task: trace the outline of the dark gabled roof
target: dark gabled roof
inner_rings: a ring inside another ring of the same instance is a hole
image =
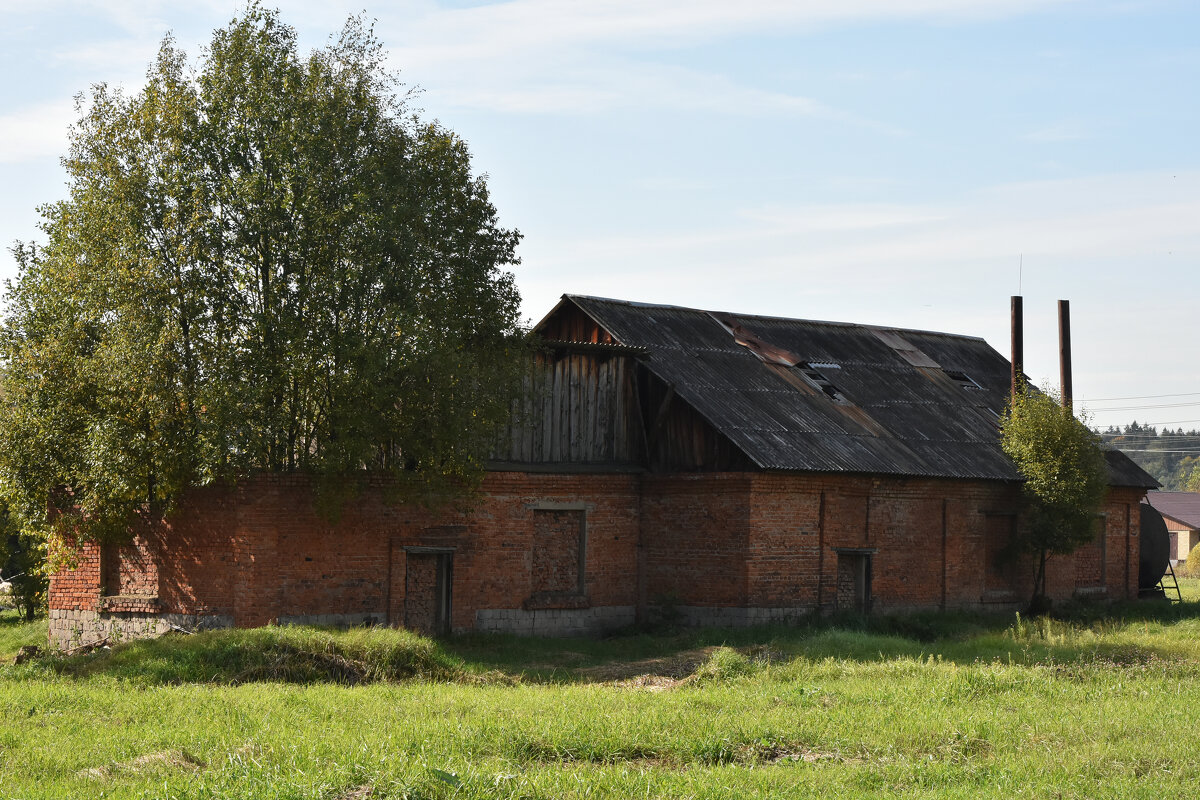
[[[646,366],[762,469],[866,473],[937,477],[1021,480],[998,443],[998,421],[1009,395],[1010,364],[981,338],[853,324],[743,315],[564,294],[564,303],[572,303],[611,335],[615,344],[646,349]],[[1119,453],[1112,476],[1114,485],[1153,486],[1158,484]]]
[[[1162,515],[1192,529],[1200,529],[1200,493],[1184,492],[1149,491],[1147,495],[1147,502]]]
[[[1105,455],[1109,471],[1109,485],[1142,488],[1150,490],[1156,489],[1161,485],[1158,481],[1124,453],[1116,449],[1105,450]]]

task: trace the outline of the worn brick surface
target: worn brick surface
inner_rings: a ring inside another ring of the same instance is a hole
[[[546,510],[534,510],[534,530],[532,546],[532,589],[534,593],[564,593],[577,591],[580,585],[580,548],[584,527],[584,512],[577,510]]]
[[[493,472],[472,508],[435,513],[413,505],[387,503],[378,487],[367,489],[332,517],[317,512],[310,483],[300,476],[265,476],[233,486],[206,487],[185,497],[167,524],[140,533],[132,544],[117,549],[117,564],[104,564],[99,547],[84,546],[76,567],[52,578],[50,604],[54,611],[101,612],[102,585],[116,585],[127,612],[172,614],[249,626],[277,620],[378,620],[399,626],[423,599],[407,597],[422,566],[410,548],[438,548],[452,552],[451,627],[582,632],[658,603],[678,604],[690,619],[734,622],[791,618],[805,610],[832,609],[838,604],[838,549],[852,548],[871,554],[873,609],[984,607],[1023,602],[1032,591],[1033,563],[1027,556],[998,570],[993,557],[1003,545],[1019,502],[1017,487],[999,483],[812,474],[714,473],[656,475]],[[1101,540],[1048,564],[1048,591],[1057,600],[1079,593],[1136,596],[1138,571],[1138,490],[1113,490],[1105,504]],[[576,591],[579,542],[585,546],[583,592]]]
[[[403,619],[405,627],[427,634],[438,633],[438,562],[439,556],[431,554],[410,554],[407,559],[406,579],[406,600]]]

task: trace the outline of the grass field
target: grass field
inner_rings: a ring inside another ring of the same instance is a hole
[[[1200,786],[1200,760],[1190,742],[1200,701],[1200,604],[1144,604],[1116,608],[1109,617],[1083,607],[1058,620],[924,616],[821,621],[807,627],[623,635],[602,640],[543,640],[474,636],[435,642],[401,631],[286,628],[218,632],[130,643],[97,653],[0,667],[0,798],[242,798],[935,797],[1158,798]],[[45,636],[45,627],[0,619],[0,654]],[[1200,580],[1184,590],[1195,598]]]

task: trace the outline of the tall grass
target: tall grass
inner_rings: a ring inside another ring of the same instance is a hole
[[[190,635],[170,635],[159,639],[133,641],[111,649],[84,656],[47,662],[62,674],[76,676],[103,675],[138,684],[200,683],[231,684],[258,682],[300,683],[329,682],[344,684],[415,679],[450,680],[466,677],[463,663],[428,638],[403,630],[361,628],[338,632],[303,626],[212,631]]]
[[[1107,619],[1083,610],[1069,619],[975,618],[816,621],[804,627],[618,636],[602,640],[536,640],[475,636],[436,642],[401,631],[282,628],[220,632],[126,644],[88,655],[0,668],[0,797],[352,798],[833,797],[1152,797],[1200,784],[1200,761],[1182,742],[1200,697],[1200,608],[1132,606]]]
[[[30,623],[24,622],[14,610],[0,611],[0,661],[11,660],[22,646],[31,645],[44,647],[47,640],[47,631],[48,623],[44,617]]]

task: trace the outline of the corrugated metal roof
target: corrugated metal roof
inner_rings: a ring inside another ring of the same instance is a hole
[[[1152,491],[1147,494],[1147,502],[1156,510],[1165,517],[1169,517],[1193,529],[1200,529],[1200,493],[1188,492],[1176,492]]]
[[[980,338],[924,331],[902,330],[854,324],[743,315],[573,295],[564,295],[623,345],[647,349],[646,365],[762,469],[848,472],[937,477],[1017,480],[1021,478],[998,444],[998,421],[1009,397],[1010,363]],[[1153,479],[1119,454],[1108,458],[1115,485],[1154,486]]]

